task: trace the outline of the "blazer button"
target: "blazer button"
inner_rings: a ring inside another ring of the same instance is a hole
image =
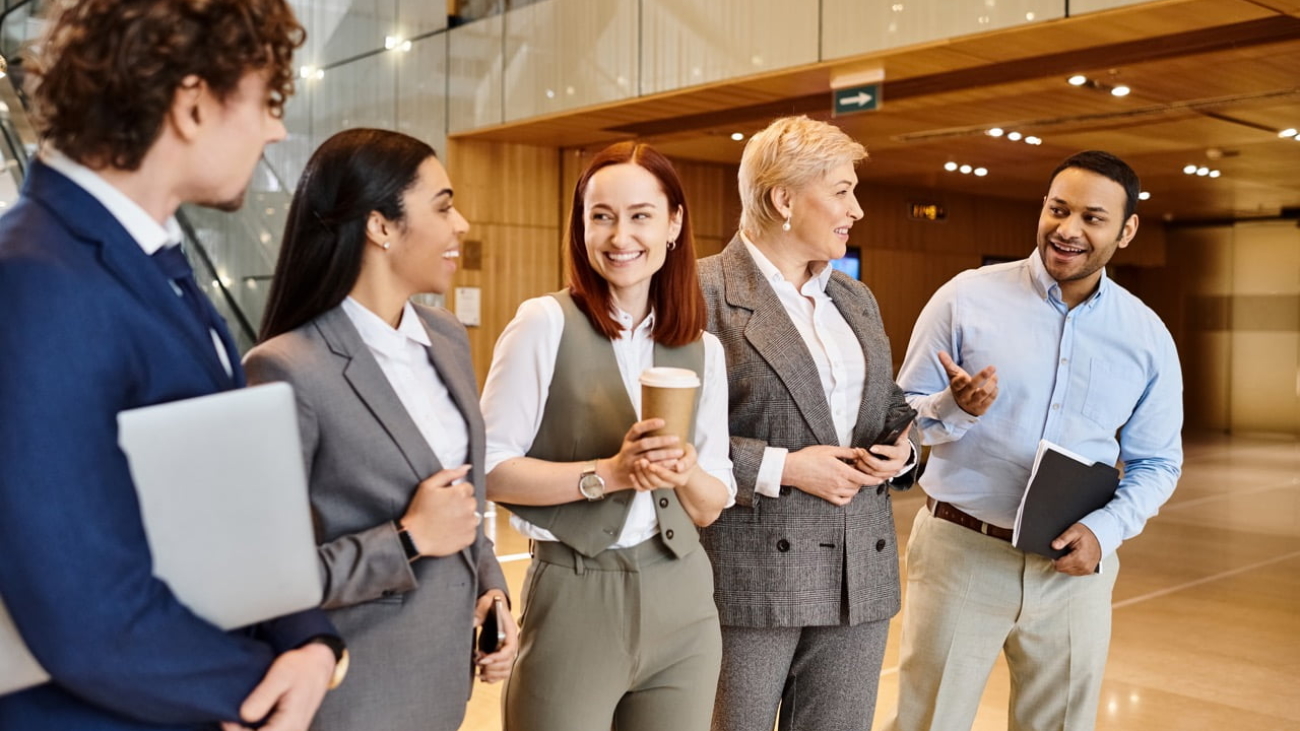
[[[665,531],[665,539],[670,540],[674,538],[674,532],[671,528]]]
[[[877,541],[875,546],[877,551],[882,551],[886,546],[886,542],[883,538]]]
[[[877,486],[876,493],[878,496],[883,495],[887,487],[883,484]]]
[[[790,542],[786,539],[780,539],[777,543],[777,547],[778,551],[783,552],[788,552],[790,548]]]
[[[660,498],[659,503],[660,508],[667,508],[669,504],[668,498]]]

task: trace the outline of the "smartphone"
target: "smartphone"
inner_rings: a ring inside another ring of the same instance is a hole
[[[479,650],[485,655],[495,653],[506,639],[505,626],[505,614],[508,610],[502,597],[495,597],[492,608],[487,614],[480,628],[477,644]]]
[[[911,424],[917,416],[917,411],[909,405],[904,405],[893,409],[887,419],[881,432],[871,444],[876,445],[893,445],[901,435]]]

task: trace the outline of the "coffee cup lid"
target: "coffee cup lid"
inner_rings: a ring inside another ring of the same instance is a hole
[[[695,388],[700,386],[700,380],[695,371],[689,369],[666,367],[653,367],[644,370],[639,379],[641,384],[648,386],[663,388]]]

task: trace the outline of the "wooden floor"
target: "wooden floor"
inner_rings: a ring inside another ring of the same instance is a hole
[[[1097,727],[1100,731],[1276,731],[1300,729],[1300,443],[1206,435],[1188,438],[1183,478],[1171,500],[1140,536],[1120,548],[1122,566],[1115,591],[1113,636]],[[1008,683],[1005,668],[1000,662],[987,687],[974,730],[997,731],[1006,729]],[[498,517],[498,547],[513,595],[517,596],[528,561],[525,542],[509,528],[504,510]],[[499,686],[479,685],[469,707],[463,731],[501,730]],[[896,704],[899,618],[894,619],[880,682],[876,727],[880,728]],[[905,541],[924,496],[914,491],[895,495],[895,512],[900,541]]]

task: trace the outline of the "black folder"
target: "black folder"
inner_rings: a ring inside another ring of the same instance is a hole
[[[1113,465],[1092,462],[1046,440],[1041,440],[1033,471],[1018,513],[1012,543],[1021,550],[1056,559],[1066,554],[1069,549],[1055,550],[1050,544],[1070,526],[1089,514],[1103,507],[1113,498],[1119,484],[1119,472]]]

